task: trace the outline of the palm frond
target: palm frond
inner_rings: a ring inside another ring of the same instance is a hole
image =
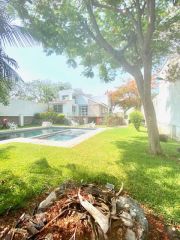
[[[18,26],[12,22],[15,20],[9,15],[8,16],[7,6],[9,1],[7,0],[0,0],[0,43],[4,45],[8,44],[7,43],[12,46],[31,46],[37,42],[32,36],[25,28],[21,26]]]
[[[0,16],[0,40],[2,44],[6,45],[7,43],[12,46],[30,46],[35,43],[35,41],[29,32],[24,28],[20,26],[18,26],[12,23],[13,21],[12,19],[1,11]]]
[[[9,86],[10,81],[12,83],[18,81],[22,81],[21,76],[20,78],[19,74],[14,70],[18,68],[17,62],[13,59],[7,56],[1,48],[0,53],[0,77],[1,81],[7,82],[7,86]]]
[[[13,19],[8,15],[7,6],[10,0],[0,0],[0,102],[6,104],[8,101],[10,91],[11,91],[17,82],[23,81],[19,75],[16,71],[18,67],[18,65],[16,61],[8,56],[4,51],[3,48],[6,44],[8,44],[12,46],[30,46],[36,42],[33,38],[31,34],[24,28],[13,23]]]

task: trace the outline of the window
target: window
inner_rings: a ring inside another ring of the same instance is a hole
[[[102,106],[101,109],[101,114],[105,114],[107,111],[107,109],[106,108]]]
[[[59,113],[63,113],[63,105],[54,105],[53,107],[55,112]]]
[[[62,98],[62,100],[68,100],[69,99],[69,95],[63,95]]]
[[[88,106],[80,106],[80,116],[87,116],[88,114]]]
[[[75,113],[76,111],[76,106],[72,106],[72,112]]]

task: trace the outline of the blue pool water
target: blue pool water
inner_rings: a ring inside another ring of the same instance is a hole
[[[52,135],[41,137],[36,137],[38,138],[46,140],[55,141],[65,141],[70,140],[77,137],[90,131],[91,130],[87,130],[83,129],[82,130],[78,129],[69,129],[71,130],[66,130],[62,132],[52,134]]]
[[[81,129],[74,129],[56,128],[49,128],[45,129],[39,129],[29,130],[18,132],[5,133],[1,134],[0,132],[0,141],[10,139],[22,137],[23,138],[31,138],[44,140],[57,141],[65,141],[70,140],[81,135],[86,133],[91,130]]]
[[[19,132],[15,132],[9,133],[0,134],[0,140],[3,140],[17,138],[21,137],[24,138],[30,138],[40,135],[49,134],[59,131],[63,130],[65,128],[49,128],[45,129],[40,129],[28,130]]]

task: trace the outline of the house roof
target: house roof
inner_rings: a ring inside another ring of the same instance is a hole
[[[74,95],[72,96],[76,96],[76,104],[81,105],[88,105],[89,103],[89,101],[91,101],[97,104],[101,105],[105,107],[108,107],[108,104],[106,104],[107,100],[105,102],[105,97],[104,100],[102,96],[91,96],[93,95],[82,93],[84,92],[80,89],[71,89],[69,90],[64,90],[60,91],[62,94],[71,93]],[[54,104],[58,104],[59,103],[64,104],[70,101],[73,101],[71,100],[63,100],[57,99],[50,103]]]
[[[74,95],[78,96],[77,101],[78,104],[81,105],[88,105],[88,101],[91,101],[97,104],[103,105],[104,107],[108,107],[108,105],[102,101],[102,97],[98,96],[91,96],[93,95],[83,93],[82,89],[81,92],[79,89],[75,89],[74,91]]]

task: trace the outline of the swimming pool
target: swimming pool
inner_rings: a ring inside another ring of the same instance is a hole
[[[67,141],[77,137],[81,135],[86,133],[92,130],[88,130],[82,129],[83,130],[75,129],[68,129],[61,127],[57,128],[55,127],[51,127],[53,128],[38,129],[28,130],[22,131],[24,130],[10,132],[6,133],[0,133],[0,141],[5,140],[17,138],[23,138],[38,139],[54,141]]]
[[[4,133],[0,133],[0,140],[3,140],[17,138],[21,137],[24,138],[31,138],[39,135],[50,134],[54,132],[55,132],[65,129],[63,128],[45,128],[43,129],[39,129],[27,130],[23,131],[23,130]]]
[[[42,139],[52,141],[67,141],[75,138],[78,137],[83,134],[87,133],[93,130],[80,129],[82,130],[78,129],[69,129],[67,130],[67,129],[65,130],[51,134],[48,135],[35,137],[36,140],[36,138],[38,139]]]
[[[11,131],[10,130],[0,131],[0,145],[2,144],[13,143],[26,143],[42,145],[47,146],[64,147],[69,148],[73,147],[90,138],[101,132],[105,131],[105,128],[79,128],[59,127],[55,127],[53,126],[49,128],[45,128],[39,127],[37,128],[19,129]]]

